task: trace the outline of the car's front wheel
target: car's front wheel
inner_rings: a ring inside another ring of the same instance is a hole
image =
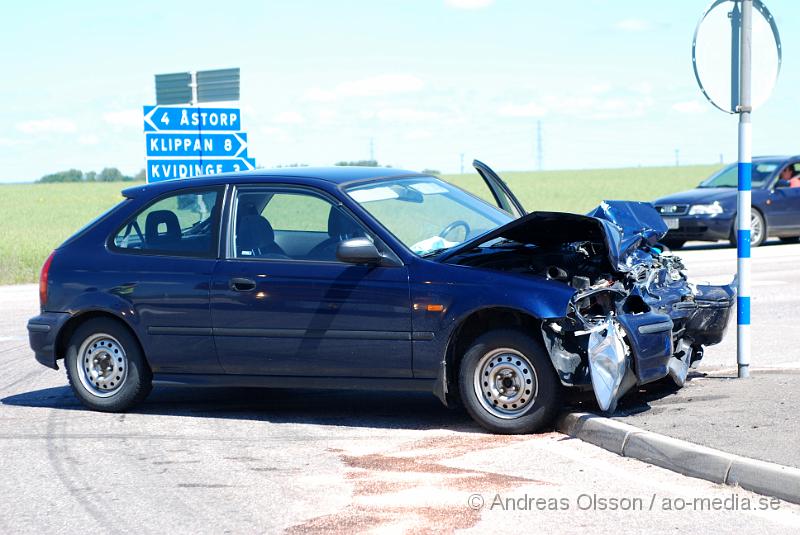
[[[491,331],[478,337],[466,352],[461,362],[459,373],[459,387],[462,401],[469,414],[476,422],[489,431],[506,434],[521,434],[541,431],[552,422],[561,406],[561,385],[549,358],[540,343],[521,331],[504,329]]]
[[[65,361],[69,382],[75,394],[84,405],[94,410],[109,412],[120,412],[125,411],[142,401],[149,393],[152,387],[152,374],[145,360],[137,341],[125,327],[115,320],[104,318],[97,318],[88,321],[79,326],[71,336],[68,346]]]

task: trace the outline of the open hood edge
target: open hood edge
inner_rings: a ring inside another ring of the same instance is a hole
[[[504,225],[451,248],[437,259],[442,262],[497,238],[504,238],[526,244],[541,246],[547,246],[583,240],[592,241],[602,241],[606,246],[608,262],[613,270],[619,270],[621,265],[619,245],[622,237],[617,227],[609,222],[599,218],[570,213],[537,211],[527,214]]]

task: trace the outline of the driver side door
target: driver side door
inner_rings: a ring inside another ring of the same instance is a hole
[[[800,236],[800,187],[780,186],[778,182],[769,196],[770,205],[767,214],[769,225],[772,231],[777,231],[783,234],[790,232],[797,232]],[[791,164],[794,169],[794,175],[800,174],[800,162],[795,162]]]
[[[212,278],[211,309],[214,338],[220,362],[226,373],[283,376],[411,378],[411,309],[407,266],[400,264],[389,266],[355,265],[337,260],[336,245],[350,234],[370,236],[370,232],[334,199],[312,188],[271,186],[237,186],[230,209],[227,254],[217,265]]]

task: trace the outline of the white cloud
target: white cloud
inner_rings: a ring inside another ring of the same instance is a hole
[[[596,94],[600,94],[609,92],[612,88],[611,84],[607,82],[599,82],[601,83],[596,83],[589,86],[589,92]]]
[[[643,116],[654,103],[653,99],[648,96],[608,96],[602,97],[595,95],[574,95],[560,96],[550,95],[542,99],[542,106],[550,112],[587,119],[602,120],[637,117]]]
[[[115,126],[136,127],[142,127],[143,123],[143,118],[142,111],[138,109],[130,109],[108,112],[104,113],[103,120],[107,123]]]
[[[336,118],[338,114],[335,110],[327,109],[323,109],[318,111],[318,118],[320,122],[329,122]]]
[[[78,138],[78,142],[83,145],[95,145],[99,144],[99,138],[95,135],[90,134],[88,135],[83,135]]]
[[[424,82],[416,76],[405,74],[385,74],[341,83],[331,90],[316,87],[306,91],[304,95],[306,100],[321,102],[329,102],[342,97],[370,97],[391,94],[415,92],[421,90],[424,86]]]
[[[293,142],[293,138],[282,128],[266,126],[263,126],[258,129],[258,132],[270,138],[271,142],[285,143]]]
[[[17,123],[16,128],[20,131],[27,134],[58,133],[72,133],[78,130],[75,123],[68,119],[60,118],[52,118],[48,119],[34,120]]]
[[[650,95],[653,91],[653,87],[651,83],[647,81],[642,81],[632,85],[631,88],[632,91],[639,93],[643,95]]]
[[[692,100],[690,101],[684,101],[675,103],[670,107],[676,112],[684,114],[693,114],[704,113],[708,108],[696,100]]]
[[[386,108],[377,112],[376,116],[382,121],[397,122],[417,122],[439,118],[439,114],[435,112],[419,110],[412,108]]]
[[[613,93],[605,92],[605,87],[593,87],[588,88],[586,94],[551,95],[543,97],[525,104],[508,104],[501,106],[498,110],[498,114],[505,117],[538,118],[550,114],[555,114],[597,120],[637,117],[643,116],[654,103],[653,99],[647,95],[637,95],[625,94],[617,96]]]
[[[501,116],[514,117],[543,117],[547,112],[547,108],[535,102],[532,102],[520,105],[512,104],[507,104],[499,108],[498,112]]]
[[[652,26],[649,22],[641,19],[624,19],[619,21],[615,25],[616,29],[628,32],[638,32],[650,30]]]
[[[494,3],[494,0],[445,0],[445,5],[453,8],[460,9],[479,9],[487,7]]]
[[[304,98],[307,100],[319,102],[329,102],[334,100],[337,98],[337,94],[333,91],[324,90],[320,88],[313,88],[305,91]]]
[[[429,139],[432,137],[432,133],[430,131],[422,129],[416,129],[410,131],[406,133],[405,138],[409,140],[418,140]]]
[[[0,147],[12,147],[20,144],[21,142],[19,140],[8,138],[0,138]]]
[[[305,122],[304,116],[297,112],[291,111],[286,111],[278,114],[273,118],[274,122],[282,124],[300,124]]]

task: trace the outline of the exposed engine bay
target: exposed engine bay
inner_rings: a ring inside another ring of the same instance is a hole
[[[631,387],[670,376],[678,386],[683,386],[690,368],[702,359],[704,346],[719,343],[724,335],[735,296],[735,283],[723,286],[695,284],[688,281],[682,260],[658,243],[668,231],[660,216],[649,203],[606,201],[586,216],[551,212],[534,212],[492,232],[472,248],[458,252],[448,261],[473,267],[527,274],[570,286],[575,292],[563,317],[542,319],[542,339],[561,381],[565,386],[592,389],[602,411],[613,411],[618,401]]]

